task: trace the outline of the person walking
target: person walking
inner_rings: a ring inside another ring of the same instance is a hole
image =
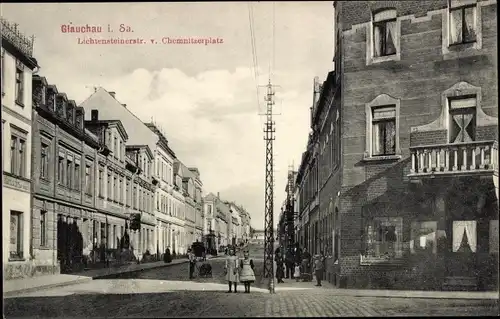
[[[239,281],[239,263],[238,258],[235,254],[235,250],[234,247],[229,247],[228,250],[228,255],[226,259],[225,266],[225,277],[228,282],[229,286],[229,291],[228,289],[227,293],[231,293],[232,291],[232,287],[234,284],[234,293],[237,293],[237,285]]]
[[[172,258],[171,253],[169,248],[167,247],[164,254],[164,262],[166,263],[170,263],[172,262]]]
[[[293,253],[292,248],[288,248],[287,252],[286,253],[285,261],[286,271],[285,278],[289,279],[293,279],[294,263],[294,257]]]
[[[249,258],[249,252],[250,251],[246,250],[243,253],[244,258],[240,262],[240,281],[244,283],[245,289],[245,293],[250,293],[250,289],[251,283],[255,282],[254,265],[253,260]]]
[[[301,273],[303,274],[303,280],[304,282],[313,280],[312,279],[311,268],[311,261],[312,255],[308,252],[307,248],[304,248],[301,256],[302,260],[301,263],[302,269]]]
[[[320,252],[320,254],[315,256],[314,265],[314,271],[317,283],[316,286],[320,287],[323,276],[324,266],[324,259],[323,252]]]
[[[276,254],[275,259],[276,257],[276,266],[277,264],[276,273],[277,283],[284,283],[283,279],[284,275],[284,259],[280,249],[280,251]]]

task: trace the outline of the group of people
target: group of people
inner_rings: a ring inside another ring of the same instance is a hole
[[[314,256],[314,257],[308,252],[307,248],[301,249],[298,245],[293,248],[289,248],[285,251],[282,246],[277,248],[275,252],[275,259],[277,267],[276,272],[277,283],[284,283],[283,278],[292,279],[296,279],[297,282],[301,280],[305,282],[310,282],[313,278],[313,272],[317,282],[315,286],[321,286],[321,282],[325,266],[325,258],[323,252]]]
[[[234,288],[234,293],[237,293],[237,287],[239,282],[244,283],[245,293],[250,293],[250,287],[253,282],[255,282],[254,264],[252,259],[249,258],[249,251],[245,249],[243,252],[243,259],[240,259],[236,254],[235,247],[231,246],[228,249],[228,255],[226,259],[224,270],[225,272],[225,276],[229,286],[227,293],[233,292],[233,286]]]

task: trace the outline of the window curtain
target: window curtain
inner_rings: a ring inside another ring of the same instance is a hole
[[[382,32],[381,28],[377,25],[374,25],[374,36],[373,41],[374,55],[377,56],[381,56],[382,54],[381,48],[382,50],[381,42],[382,36]]]
[[[383,143],[382,145],[383,139],[383,128],[382,123],[378,122],[380,123],[374,123],[373,126],[373,132],[372,130],[373,138],[372,136],[373,142],[373,148],[372,152],[374,155],[378,155],[382,153],[383,151]]]
[[[474,25],[475,27],[475,21],[476,11],[474,7],[470,8],[464,9],[465,13],[465,21],[464,40],[469,41],[473,41],[475,38],[475,30]]]
[[[453,118],[455,122],[456,122],[460,129],[460,134],[459,132],[455,139],[453,143],[462,142],[471,142],[472,140],[471,136],[467,133],[466,129],[469,125],[471,122],[473,118],[473,114],[459,114],[457,115],[453,115]]]
[[[450,42],[453,43],[458,43],[462,42],[462,11],[460,10],[454,10],[450,12],[450,26],[449,24],[450,30],[449,34],[450,36]]]
[[[396,137],[395,123],[394,121],[390,121],[385,123],[385,153],[389,153],[391,154],[395,153]]]
[[[466,234],[468,242],[467,242],[472,252],[476,252],[477,241],[476,234],[476,221],[453,221],[453,252],[457,252],[460,248],[463,238],[464,233]]]
[[[396,39],[396,21],[389,21],[391,22],[387,22],[386,27],[386,46],[385,50],[386,50],[385,54],[395,54],[396,52],[396,45],[395,47]]]

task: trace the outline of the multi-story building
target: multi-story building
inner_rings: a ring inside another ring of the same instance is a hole
[[[182,162],[178,161],[179,171],[182,176],[182,188],[184,197],[185,221],[185,242],[186,248],[191,246],[192,243],[196,241],[196,233],[195,226],[196,220],[195,197],[195,182],[194,177],[191,172]]]
[[[176,159],[176,155],[169,145],[166,137],[157,125],[153,123],[146,123],[146,126],[158,136],[158,141],[154,152],[155,158],[155,163],[153,177],[156,184],[155,205],[155,214],[157,221],[155,236],[155,252],[161,256],[168,247],[172,252],[173,246],[173,234],[174,226],[181,227],[183,226],[181,219],[176,216],[177,207],[173,205],[176,201],[173,194],[175,185],[174,180],[174,163]]]
[[[344,287],[357,287],[405,289],[498,289],[498,155],[497,10],[496,1],[339,1],[335,2],[335,31],[338,42],[336,50],[336,84],[341,90],[340,120],[341,124],[340,196],[337,200],[340,218],[339,286]]]
[[[147,251],[153,255],[154,241],[153,242],[155,222],[153,204],[155,189],[152,182],[152,163],[153,155],[148,145],[126,145],[129,139],[121,120],[100,120],[98,110],[91,110],[91,121],[85,121],[86,128],[97,136],[99,140],[109,151],[99,156],[97,167],[95,171],[97,195],[96,199],[97,219],[94,231],[93,245],[100,250],[105,250],[116,257],[122,249],[131,249],[136,257],[140,260]],[[135,230],[130,221],[136,218],[140,218],[140,227]],[[129,237],[128,245],[122,244],[124,237]]]
[[[278,230],[278,235],[280,244],[286,251],[290,248],[294,248],[296,243],[295,238],[295,228],[294,221],[296,213],[295,212],[295,197],[294,199],[297,173],[290,169],[288,173],[287,184],[285,188],[286,197],[282,205],[281,212],[279,217]]]
[[[195,209],[195,240],[201,242],[203,241],[204,213],[203,200],[203,184],[201,180],[201,176],[199,170],[195,167],[190,167],[189,170],[194,180],[194,197],[193,197]]]
[[[251,225],[250,227],[251,221],[251,217],[249,213],[246,209],[241,206],[239,206],[239,208],[241,220],[242,242],[247,243],[250,238],[251,230]]]
[[[215,233],[217,240],[217,247],[231,245],[231,240],[229,230],[229,225],[231,222],[231,213],[228,206],[220,199],[219,193],[217,193],[217,197],[214,203],[215,205]]]
[[[33,220],[31,210],[31,200],[32,186],[31,179],[32,163],[31,159],[32,131],[32,74],[38,70],[37,62],[33,57],[33,38],[28,39],[17,29],[17,25],[11,24],[2,18],[0,21],[2,29],[1,60],[2,127],[2,165],[3,169],[2,184],[3,254],[4,278],[20,277],[30,275],[33,271],[33,266],[31,260],[34,256],[31,231]]]
[[[86,129],[84,123],[84,110],[80,108],[54,85],[49,85],[44,77],[34,75],[32,81],[33,93],[32,97],[33,109],[33,140],[32,151],[33,169],[31,178],[33,185],[33,211],[32,237],[34,264],[37,272],[50,273],[68,272],[83,265],[84,248],[91,247],[86,252],[93,250],[93,228],[98,220],[95,199],[94,177],[99,153],[104,154],[109,151],[105,144],[101,144],[97,136]]]
[[[131,226],[123,220],[140,217],[139,229],[130,232],[129,248],[133,249],[135,256],[140,259],[146,251],[152,254],[156,253],[154,237],[156,222],[154,211],[155,185],[153,185],[153,152],[156,148],[158,136],[153,132],[122,104],[116,99],[114,92],[109,92],[102,88],[97,88],[93,94],[80,104],[85,111],[85,124],[109,150],[110,154],[101,157],[95,172],[98,193],[96,201],[96,208],[102,212],[102,216],[115,215],[114,218],[108,217],[102,217],[100,221],[100,232],[95,230],[94,240],[109,248],[114,247],[118,248],[115,234],[124,227],[123,233]],[[115,239],[102,240],[108,236]],[[125,132],[135,132],[130,135]]]
[[[215,231],[218,229],[218,225],[216,209],[216,205],[217,197],[212,193],[210,193],[203,198],[204,217],[203,222],[203,241],[209,250],[218,249],[218,235]]]
[[[174,199],[173,204],[173,214],[177,219],[177,223],[173,224],[172,239],[172,246],[173,250],[178,254],[182,254],[186,253],[189,244],[188,243],[186,231],[186,210],[184,184],[183,180],[185,172],[183,170],[183,166],[180,161],[176,160],[174,162],[174,186],[172,194]]]

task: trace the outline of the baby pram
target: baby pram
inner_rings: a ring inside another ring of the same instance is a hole
[[[207,262],[204,263],[200,265],[198,273],[199,273],[199,277],[204,278],[212,278],[212,266]]]

